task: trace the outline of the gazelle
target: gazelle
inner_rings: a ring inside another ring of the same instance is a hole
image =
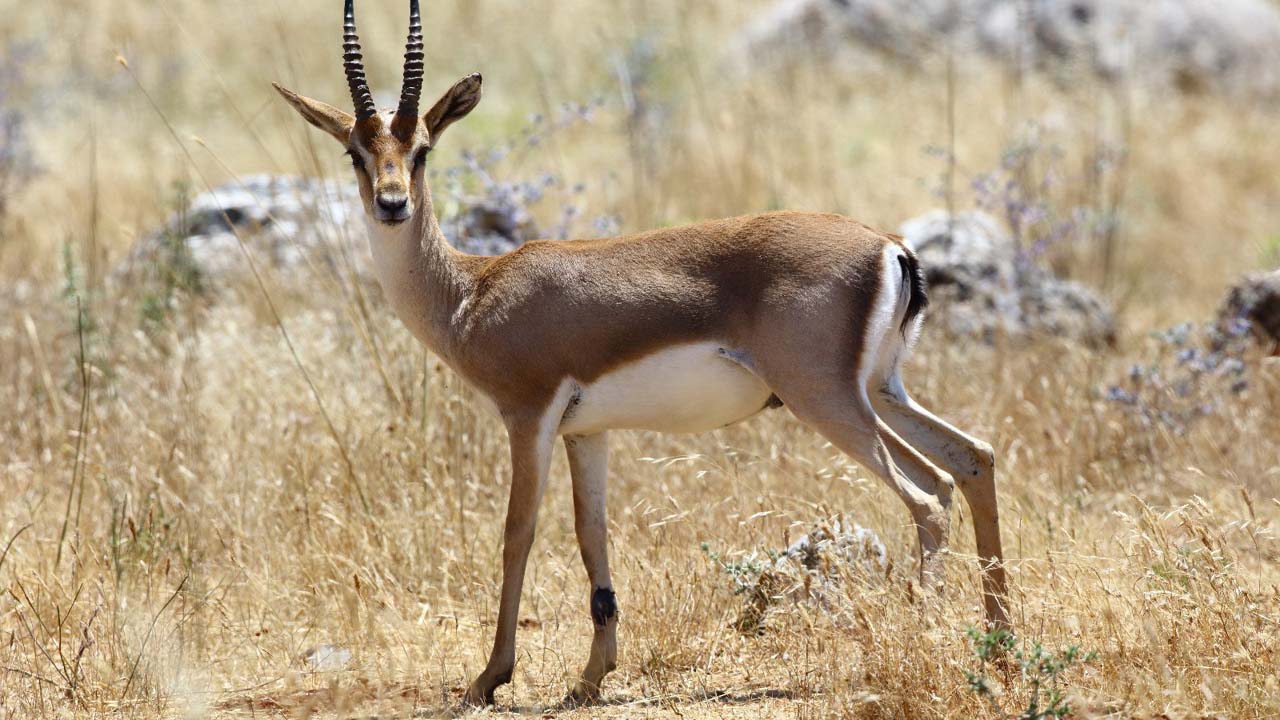
[[[465,694],[468,704],[492,704],[495,688],[510,681],[515,663],[515,638],[522,583],[555,439],[563,436],[571,470],[576,533],[591,587],[589,610],[595,627],[589,659],[568,701],[594,701],[604,676],[616,666],[617,607],[608,563],[606,502],[607,430],[636,429],[685,433],[716,429],[784,404],[792,413],[883,480],[906,503],[917,530],[922,581],[940,586],[953,486],[957,482],[972,511],[982,568],[985,617],[992,625],[1007,625],[992,448],[939,419],[910,399],[899,372],[920,325],[927,298],[917,259],[897,238],[838,215],[785,212],[716,221],[616,238],[562,242],[533,242],[500,257],[471,257],[449,247],[438,224],[423,169],[446,128],[475,109],[481,97],[481,75],[463,77],[426,114],[418,115],[425,60],[418,0],[412,0],[400,106],[386,118],[376,110],[365,75],[351,0],[345,0],[344,59],[355,115],[275,86],[304,119],[342,143],[351,157],[366,212],[376,273],[395,312],[416,337],[495,404],[509,434],[512,474],[503,550],[503,575],[496,636],[488,664]]]

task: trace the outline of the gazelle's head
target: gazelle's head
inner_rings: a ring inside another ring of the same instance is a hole
[[[388,226],[399,225],[412,217],[425,193],[425,160],[446,128],[472,111],[481,99],[481,75],[473,74],[459,81],[425,114],[419,115],[425,56],[418,0],[410,0],[410,31],[407,43],[401,99],[395,114],[381,115],[375,107],[364,69],[363,58],[355,25],[353,0],[346,0],[344,32],[344,66],[354,106],[354,115],[327,104],[297,94],[277,84],[276,88],[309,123],[330,135],[343,144],[352,160],[366,211],[373,220]]]

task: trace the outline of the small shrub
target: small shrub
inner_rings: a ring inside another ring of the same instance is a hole
[[[999,167],[974,176],[970,183],[975,206],[1000,217],[1007,224],[1019,249],[1021,262],[1051,265],[1058,273],[1080,268],[1063,266],[1069,259],[1094,254],[1102,265],[1104,284],[1108,279],[1122,216],[1127,152],[1123,144],[1106,142],[1099,138],[1084,157],[1084,176],[1071,178],[1064,169],[1075,162],[1039,125],[1033,123],[1024,132],[1021,139],[1006,148]]]
[[[167,324],[179,295],[200,295],[206,288],[200,267],[192,256],[185,239],[190,234],[189,223],[186,214],[190,201],[188,188],[184,185],[176,187],[174,204],[177,209],[177,222],[166,227],[161,238],[162,251],[157,255],[150,285],[142,297],[140,309],[142,327],[149,332],[154,332]]]
[[[463,151],[459,164],[430,172],[432,179],[438,183],[445,199],[441,222],[448,235],[461,236],[480,228],[518,243],[541,236],[534,223],[534,213],[552,198],[559,199],[559,206],[550,211],[556,214],[556,224],[547,236],[556,239],[567,239],[576,235],[576,226],[583,214],[581,198],[587,189],[586,183],[569,181],[553,172],[536,172],[519,176],[513,170],[550,138],[591,123],[604,104],[601,99],[591,103],[565,103],[554,120],[540,114],[532,116],[516,136],[484,149]],[[602,215],[593,219],[592,228],[606,235],[617,231],[618,219],[612,215]],[[479,211],[486,214],[485,221],[477,223],[474,216]]]
[[[1248,321],[1236,321],[1224,325],[1212,324],[1201,326],[1186,323],[1152,335],[1153,345],[1147,362],[1133,364],[1125,379],[1114,383],[1104,392],[1107,400],[1126,408],[1146,427],[1160,426],[1179,433],[1185,432],[1197,419],[1220,412],[1231,399],[1244,393],[1249,388],[1246,357],[1251,347]]]
[[[743,597],[743,610],[734,623],[735,628],[743,633],[756,634],[763,630],[767,611],[781,602],[802,603],[833,617],[848,611],[848,581],[856,576],[866,582],[885,575],[890,567],[886,548],[876,533],[838,516],[815,524],[808,532],[782,551],[770,548],[749,553],[737,560],[728,560],[704,543],[702,549],[707,558],[732,580],[735,594]]]
[[[980,672],[965,672],[969,689],[981,697],[986,698],[1001,716],[1014,717],[1018,720],[1042,720],[1048,718],[1063,718],[1071,715],[1072,707],[1064,692],[1062,676],[1067,670],[1079,663],[1089,663],[1096,658],[1096,652],[1083,652],[1076,646],[1070,646],[1057,653],[1046,650],[1038,641],[1021,647],[1012,634],[1004,630],[984,632],[972,627],[967,630],[975,657],[984,664],[1000,658],[1011,657],[1019,672],[1019,678],[1026,691],[1025,708],[1015,716],[1008,716],[996,701],[998,694],[991,680]]]

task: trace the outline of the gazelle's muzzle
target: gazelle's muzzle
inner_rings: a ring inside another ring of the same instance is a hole
[[[374,211],[375,218],[380,222],[391,224],[398,224],[409,219],[412,213],[412,209],[408,195],[403,189],[384,192],[379,192],[375,194]]]

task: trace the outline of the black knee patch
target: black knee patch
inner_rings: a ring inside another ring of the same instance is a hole
[[[591,603],[591,613],[594,623],[598,626],[606,626],[608,621],[617,615],[616,594],[609,588],[596,588],[593,593]]]

